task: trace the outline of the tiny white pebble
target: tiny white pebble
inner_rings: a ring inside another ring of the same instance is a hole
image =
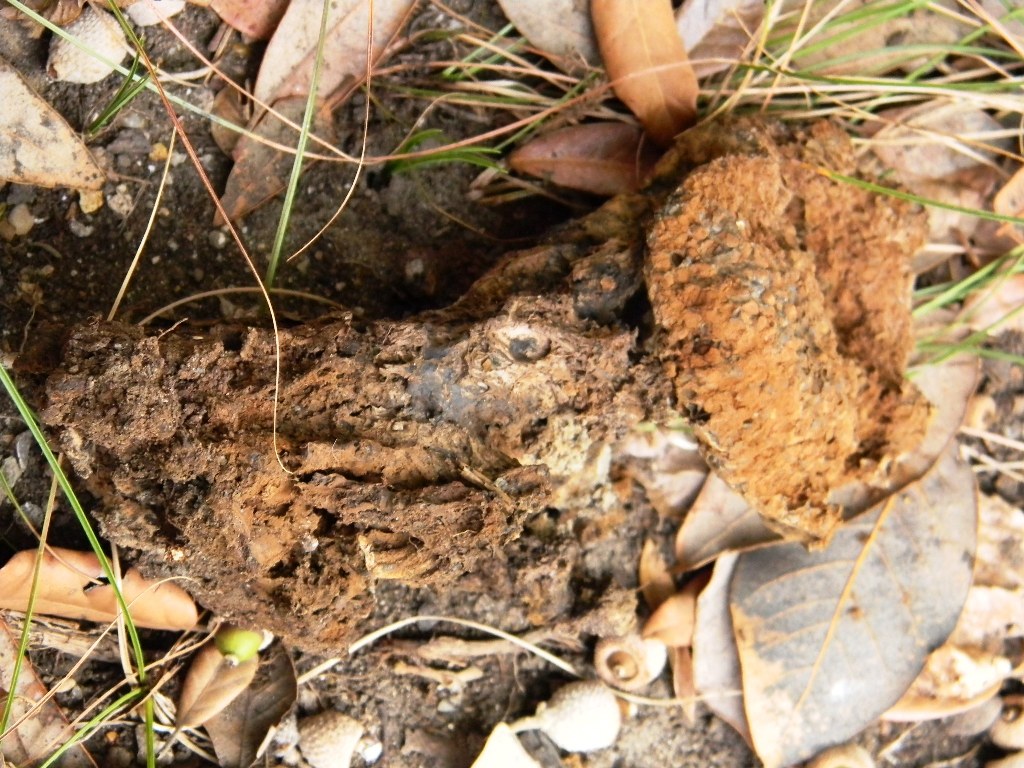
[[[32,229],[36,222],[31,210],[27,204],[21,203],[13,207],[8,214],[8,221],[17,236],[24,236]]]

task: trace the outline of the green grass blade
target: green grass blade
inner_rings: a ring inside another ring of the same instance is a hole
[[[283,252],[291,212],[294,206],[313,119],[315,113],[327,33],[327,23],[330,7],[330,0],[324,0],[322,8],[320,27],[313,65],[310,89],[305,107],[295,155],[284,198],[282,210],[268,262],[264,283],[268,289],[272,287]]]

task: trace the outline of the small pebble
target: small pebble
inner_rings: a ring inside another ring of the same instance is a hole
[[[16,437],[14,442],[15,456],[22,470],[27,469],[33,457],[33,453],[35,449],[35,440],[30,430],[25,430]]]
[[[68,228],[74,235],[80,238],[85,238],[91,236],[95,230],[95,226],[88,225],[81,221],[76,219],[68,220]]]
[[[29,233],[34,226],[36,222],[31,210],[27,204],[21,203],[13,207],[8,213],[7,219],[17,236],[23,236]]]
[[[84,214],[91,214],[102,208],[104,204],[104,196],[102,190],[81,190],[79,193],[79,207]]]
[[[230,239],[227,233],[220,229],[210,230],[208,238],[210,245],[219,250],[226,247]]]
[[[127,218],[134,207],[134,200],[126,184],[118,184],[113,192],[107,195],[106,199],[109,207],[112,211],[123,218]]]

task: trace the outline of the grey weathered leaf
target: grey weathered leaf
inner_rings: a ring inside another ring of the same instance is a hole
[[[596,65],[601,62],[589,13],[589,3],[578,0],[498,0],[499,4],[507,17],[531,44],[542,52],[549,55],[554,63],[565,71],[577,71],[585,65]]]
[[[711,579],[698,598],[693,641],[693,671],[695,687],[703,702],[718,716],[733,727],[749,744],[751,739],[743,704],[739,659],[733,635],[733,627],[728,605],[728,591],[738,554],[726,553],[716,560]]]
[[[698,79],[727,69],[740,59],[758,30],[765,12],[765,3],[761,0],[685,0],[676,13],[677,27]]]
[[[320,80],[320,93],[329,95],[350,80],[361,81],[366,75],[366,51],[372,17],[372,61],[378,60],[386,46],[403,26],[415,4],[413,0],[337,0],[330,5]],[[254,89],[256,99],[271,103],[282,98],[306,96],[309,92],[319,35],[323,0],[292,0],[268,45]]]
[[[256,761],[258,750],[268,733],[288,711],[295,701],[297,692],[296,675],[290,655],[279,642],[263,652],[254,681],[224,709],[204,724],[209,735],[220,764],[224,768],[247,768]]]
[[[724,552],[731,550],[736,551],[777,539],[776,535],[765,526],[760,515],[737,493],[712,471],[690,509],[676,537],[675,550],[678,568],[683,571],[692,570],[714,559]]]
[[[62,187],[97,190],[103,186],[105,176],[82,141],[62,117],[25,82],[19,73],[0,57],[0,103],[17,107],[0,109],[0,180],[46,187]]]
[[[871,723],[900,698],[921,671],[930,652],[943,643],[955,626],[970,585],[976,538],[976,494],[972,469],[958,458],[955,445],[946,451],[926,475],[869,512],[844,524],[826,549],[812,553],[796,544],[780,544],[740,555],[730,586],[731,611],[742,673],[745,709],[755,751],[768,768],[776,768],[804,760],[831,745],[844,742]]]

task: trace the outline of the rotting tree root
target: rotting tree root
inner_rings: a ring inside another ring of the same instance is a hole
[[[552,237],[551,243],[508,257],[454,306],[405,321],[360,322],[346,317],[282,331],[278,431],[284,472],[272,452],[274,345],[269,331],[221,326],[201,334],[179,330],[160,337],[120,324],[96,323],[71,333],[60,370],[50,376],[45,421],[55,429],[76,470],[105,504],[96,513],[109,540],[138,551],[146,575],[185,575],[200,602],[229,619],[266,628],[308,651],[336,652],[374,611],[374,586],[391,579],[428,589],[518,594],[510,553],[531,515],[558,506],[569,532],[574,508],[593,502],[592,489],[607,481],[607,452],[641,421],[664,422],[680,412],[689,418],[711,464],[779,530],[804,540],[826,540],[840,519],[827,494],[843,481],[878,481],[889,458],[917,444],[927,419],[928,406],[902,377],[910,345],[908,261],[923,238],[922,216],[909,207],[830,182],[812,172],[816,164],[853,173],[850,143],[839,129],[824,123],[800,134],[777,125],[743,121],[689,131],[663,163],[648,194],[619,198]],[[632,327],[621,318],[645,284],[655,325]]]

